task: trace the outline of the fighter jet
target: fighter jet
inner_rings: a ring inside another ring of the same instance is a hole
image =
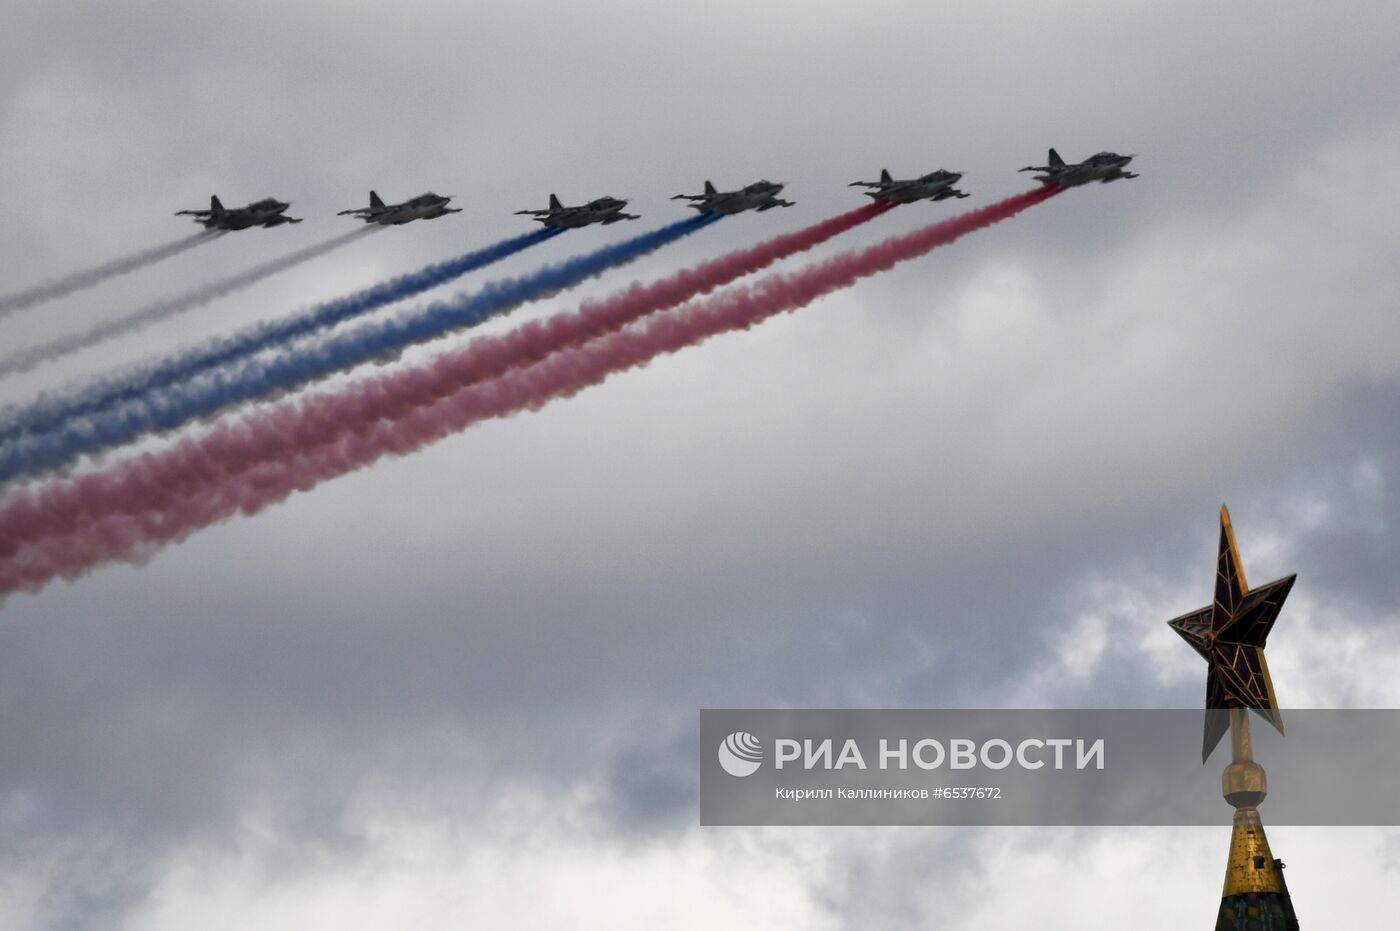
[[[777,197],[785,184],[761,180],[736,191],[718,192],[712,183],[706,180],[703,194],[693,195],[675,195],[671,199],[692,201],[689,206],[703,213],[730,215],[752,209],[761,212],[778,207],[794,206],[792,202]]]
[[[563,229],[579,228],[596,223],[606,225],[625,220],[639,220],[639,216],[620,212],[628,201],[608,196],[599,198],[579,206],[563,206],[555,194],[550,194],[549,209],[516,211],[516,215],[528,215],[548,227]]]
[[[1067,164],[1052,147],[1048,154],[1048,165],[1023,167],[1020,171],[1042,172],[1035,179],[1043,184],[1065,187],[1079,186],[1094,181],[1105,183],[1119,179],[1131,179],[1139,176],[1123,169],[1134,159],[1134,155],[1121,155],[1111,152],[1100,152],[1077,164]]]
[[[369,192],[369,207],[340,211],[338,215],[354,216],[367,222],[383,225],[402,225],[414,220],[436,218],[451,213],[461,212],[460,208],[448,208],[451,197],[428,192],[396,205],[386,205],[374,190]]]
[[[182,210],[174,214],[192,216],[208,230],[240,230],[255,226],[270,227],[286,224],[301,223],[301,219],[284,216],[285,211],[290,207],[290,203],[268,198],[252,203],[243,208],[225,209],[217,196],[212,196],[209,210]]]
[[[894,180],[887,169],[882,171],[879,182],[856,181],[848,185],[873,188],[865,193],[874,200],[900,204],[910,203],[925,199],[937,201],[950,198],[966,198],[967,194],[956,189],[952,186],[961,179],[963,173],[940,170],[908,180]]]

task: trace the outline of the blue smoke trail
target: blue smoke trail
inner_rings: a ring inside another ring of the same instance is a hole
[[[606,271],[640,257],[717,221],[720,216],[706,213],[519,277],[489,283],[476,293],[435,302],[392,319],[371,323],[304,348],[290,348],[270,357],[245,359],[235,366],[210,372],[193,380],[129,399],[101,417],[75,419],[50,432],[23,435],[0,446],[0,482],[66,465],[85,454],[117,446],[149,433],[172,430],[241,402],[294,389],[309,382],[356,365],[400,353],[404,348],[463,328],[472,327],[530,301],[546,298]]]
[[[438,286],[503,259],[561,233],[560,229],[540,229],[394,278],[341,298],[328,301],[286,318],[258,323],[226,337],[219,337],[154,364],[98,380],[76,391],[44,396],[0,421],[0,444],[12,442],[19,434],[49,431],[72,418],[93,414],[284,342],[329,327]]]

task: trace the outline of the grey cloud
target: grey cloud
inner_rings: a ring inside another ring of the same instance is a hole
[[[349,289],[524,228],[508,213],[547,196],[631,195],[648,222],[679,215],[667,194],[762,175],[791,183],[792,211],[728,221],[630,270],[646,278],[859,202],[843,183],[879,169],[963,168],[977,204],[1019,189],[1048,144],[1071,156],[1107,147],[1141,153],[1142,180],[1079,192],[801,313],[668,359],[541,412],[485,427],[199,536],[139,569],[119,567],[6,604],[0,616],[0,798],[31,800],[4,850],[9,862],[99,841],[125,872],[82,860],[52,887],[72,928],[112,923],[144,894],[173,850],[233,844],[249,817],[270,822],[291,861],[307,849],[351,856],[367,842],[357,818],[367,796],[469,825],[490,796],[522,787],[595,792],[600,844],[666,842],[694,818],[694,730],[699,706],[988,704],[1043,667],[1078,616],[1085,577],[1147,580],[1191,608],[1206,600],[1215,507],[1228,500],[1244,540],[1280,525],[1296,563],[1250,562],[1252,577],[1298,570],[1311,598],[1351,600],[1364,636],[1395,610],[1396,388],[1386,301],[1397,285],[1383,207],[1396,166],[1385,145],[1400,120],[1386,87],[1396,54],[1394,10],[1258,12],[1200,5],[1148,11],[1021,7],[1020,17],[909,4],[762,6],[411,5],[395,12],[308,3],[250,7],[26,8],[0,37],[0,158],[12,223],[0,226],[1,292],[180,233],[173,211],[220,191],[231,201],[275,194],[296,201],[303,228],[228,236],[201,254],[38,315],[6,321],[0,340],[37,342],[86,318],[219,278],[339,231],[330,214],[377,190],[406,196],[428,187],[460,196],[467,213],[390,232],[267,282],[136,343],[114,343],[40,379],[0,382],[4,400]],[[972,878],[958,835],[914,857],[922,838],[871,866],[833,854],[830,907],[851,914],[872,882],[891,900],[937,868]],[[1113,640],[1093,680],[1045,687],[1057,701],[1195,704],[1197,681],[1156,684],[1135,640]],[[946,216],[944,206],[905,207],[821,254]],[[1336,516],[1313,529],[1289,529],[1280,516],[1305,495],[1331,500]],[[603,242],[612,234],[592,230],[560,239],[501,274]],[[1351,487],[1361,462],[1374,463],[1376,490]]]

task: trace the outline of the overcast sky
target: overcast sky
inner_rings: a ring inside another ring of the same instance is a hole
[[[0,294],[190,233],[174,210],[280,196],[304,224],[232,234],[147,269],[0,322],[0,356],[342,233],[372,187],[392,202],[429,189],[456,195],[465,212],[376,234],[185,316],[0,385],[3,403],[298,308],[529,229],[513,210],[610,194],[629,198],[643,222],[570,233],[452,286],[464,289],[682,217],[670,194],[773,178],[797,207],[730,219],[516,318],[546,314],[857,205],[854,179],[962,169],[971,201],[901,207],[819,251],[865,244],[1027,188],[1019,166],[1106,149],[1138,153],[1139,180],[1087,187],[753,331],[723,336],[546,409],[484,426],[199,534],[140,567],[116,565],[0,605],[0,927],[21,929],[740,928],[1075,928],[1130,910],[1139,929],[1207,927],[1217,908],[1230,810],[1217,829],[700,829],[695,746],[700,707],[1196,706],[1205,666],[1163,623],[1210,600],[1218,506],[1229,502],[1251,582],[1300,574],[1268,650],[1284,708],[1400,704],[1400,264],[1400,7],[1364,1],[1339,14],[1318,4],[565,2],[11,3],[0,29]],[[1400,833],[1384,830],[1271,829],[1304,924],[1342,926],[1400,910]]]

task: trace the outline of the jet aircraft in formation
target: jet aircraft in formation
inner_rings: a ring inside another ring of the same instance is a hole
[[[452,198],[430,192],[422,194],[398,204],[386,205],[373,189],[369,194],[369,206],[340,211],[338,215],[355,217],[369,223],[384,225],[402,225],[418,219],[431,219],[454,213],[461,212],[460,208],[447,207]]]
[[[186,215],[196,217],[195,222],[202,224],[206,229],[231,231],[240,230],[255,226],[268,227],[302,222],[303,220],[286,216],[285,211],[290,207],[290,203],[268,198],[252,203],[242,208],[228,209],[224,207],[217,196],[211,196],[209,210],[179,210],[175,215]]]
[[[896,204],[906,204],[926,199],[936,201],[952,198],[963,198],[970,196],[953,187],[963,176],[961,172],[954,172],[941,169],[912,179],[894,180],[887,169],[881,172],[880,180],[875,182],[863,181],[852,182],[849,186],[872,188],[865,194],[877,201],[885,201]]]
[[[1027,166],[1018,170],[1023,172],[1030,171],[1043,173],[1035,178],[1043,184],[1065,187],[1079,186],[1094,181],[1105,183],[1116,180],[1137,178],[1137,174],[1123,170],[1136,156],[1105,152],[1100,152],[1079,163],[1067,164],[1052,147],[1048,153],[1048,164],[1044,166]]]
[[[793,207],[793,202],[778,198],[785,184],[760,180],[735,191],[720,192],[707,180],[702,194],[676,194],[670,199],[690,201],[689,206],[703,213],[730,215],[752,209],[761,212],[778,207]]]
[[[1045,166],[1028,166],[1019,170],[1038,172],[1036,180],[1048,186],[1073,187],[1089,183],[1137,178],[1137,174],[1124,169],[1136,156],[1101,151],[1079,163],[1066,163],[1052,147]],[[911,179],[894,179],[888,170],[882,170],[879,181],[854,181],[849,186],[867,188],[866,195],[875,200],[901,205],[922,200],[939,201],[970,196],[955,186],[964,174],[941,169]],[[705,181],[703,193],[673,195],[672,200],[681,200],[702,213],[730,215],[750,210],[762,212],[778,207],[790,207],[793,203],[778,196],[786,184],[761,180],[732,191],[718,191],[710,181]],[[565,206],[551,193],[548,208],[515,211],[554,229],[571,229],[638,219],[637,215],[623,212],[629,201],[608,196],[575,206]],[[242,208],[226,209],[215,195],[208,210],[178,210],[177,215],[190,215],[209,230],[240,230],[255,226],[270,227],[303,221],[284,215],[290,204],[269,197]],[[339,212],[378,225],[401,225],[415,220],[435,218],[462,211],[448,206],[452,198],[429,192],[397,204],[387,204],[372,190],[369,206]]]
[[[606,225],[625,220],[639,220],[639,216],[621,212],[628,202],[624,200],[607,196],[576,206],[564,206],[555,195],[551,193],[548,209],[524,210],[516,211],[516,215],[528,215],[548,227],[563,229],[581,228],[595,223]]]

